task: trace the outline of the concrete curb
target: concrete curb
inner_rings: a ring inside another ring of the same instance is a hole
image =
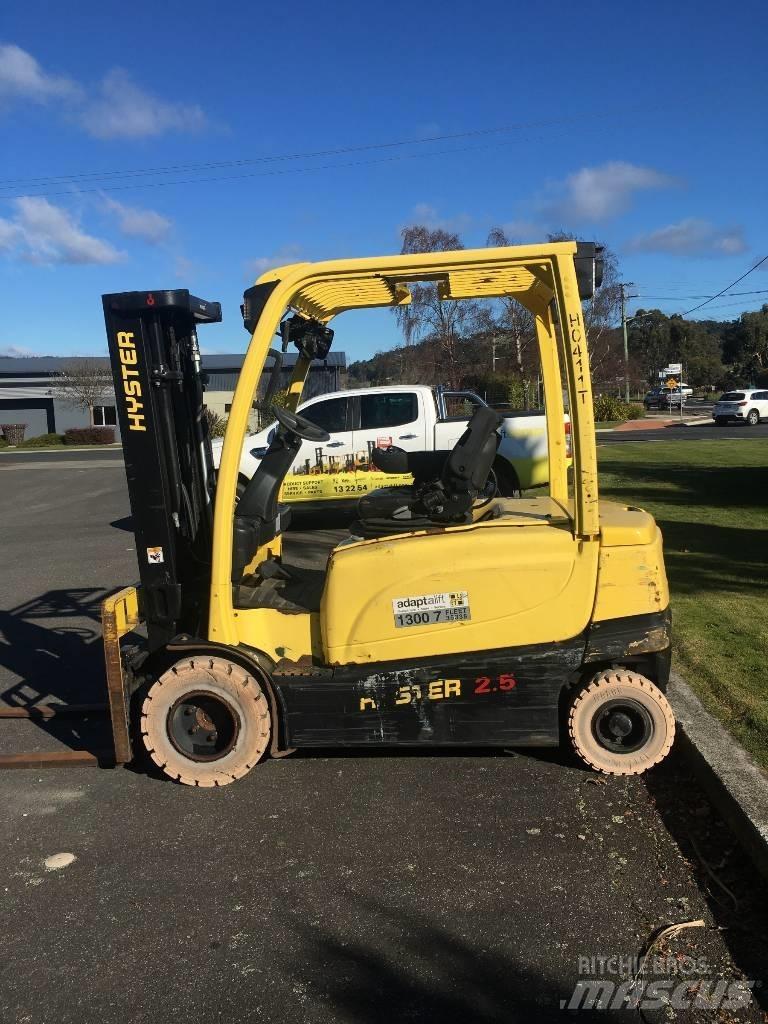
[[[667,693],[678,724],[679,748],[704,790],[733,832],[760,872],[768,879],[768,779],[750,756],[712,715],[704,707],[687,684],[673,671]]]

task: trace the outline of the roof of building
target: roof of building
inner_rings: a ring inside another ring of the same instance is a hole
[[[109,366],[109,358],[105,356],[28,356],[18,357],[0,356],[0,377],[14,376],[19,377],[34,375],[49,375],[58,372],[66,363],[82,359],[98,365]],[[222,354],[218,353],[203,353],[202,360],[204,368],[211,370],[240,370],[245,358],[245,353]],[[346,354],[342,351],[330,353],[325,361],[329,366],[346,368]],[[284,354],[283,365],[290,368],[294,365],[298,357],[296,352],[288,352]],[[267,359],[267,367],[271,366],[273,360]],[[322,362],[315,361],[315,365],[323,365]]]

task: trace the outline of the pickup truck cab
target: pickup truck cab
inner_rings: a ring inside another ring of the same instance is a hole
[[[312,398],[298,407],[299,414],[329,433],[330,439],[322,445],[304,441],[281,489],[280,501],[305,506],[352,501],[379,487],[411,483],[411,477],[384,474],[371,464],[371,449],[395,447],[410,451],[450,451],[462,434],[475,408],[487,404],[471,391],[453,391],[419,384],[344,390]],[[501,440],[493,470],[499,494],[510,496],[548,482],[548,464],[545,414],[540,411],[507,414],[500,428]],[[275,423],[255,434],[246,435],[239,468],[239,483],[242,488],[254,474],[270,443],[275,427]],[[218,467],[222,442],[213,442],[214,462]],[[566,419],[563,430],[570,435],[570,422]]]

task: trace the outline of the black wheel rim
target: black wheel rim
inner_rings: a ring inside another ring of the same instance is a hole
[[[598,709],[593,719],[592,727],[595,740],[605,749],[614,753],[627,754],[635,752],[647,744],[653,735],[654,729],[653,719],[648,711],[641,703],[630,698],[622,698],[608,701]]]
[[[183,755],[193,761],[206,762],[217,760],[229,753],[235,745],[240,729],[240,720],[234,708],[224,699],[205,691],[187,693],[174,703],[167,715],[167,732],[173,746]]]

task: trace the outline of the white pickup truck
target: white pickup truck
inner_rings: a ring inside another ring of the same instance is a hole
[[[439,387],[401,385],[347,390],[318,396],[302,403],[296,411],[328,432],[331,438],[322,445],[304,441],[281,490],[280,501],[307,506],[355,500],[374,488],[410,483],[411,477],[380,473],[370,462],[371,449],[393,446],[412,451],[451,450],[463,432],[475,406],[487,404],[476,394],[466,391],[449,391]],[[500,494],[510,496],[548,481],[546,422],[543,412],[508,413],[500,427],[501,439],[493,469]],[[274,424],[258,433],[246,436],[240,464],[239,490],[252,478],[276,428]],[[213,441],[214,461],[218,467],[222,441]],[[569,436],[571,426],[566,416],[564,431]]]

